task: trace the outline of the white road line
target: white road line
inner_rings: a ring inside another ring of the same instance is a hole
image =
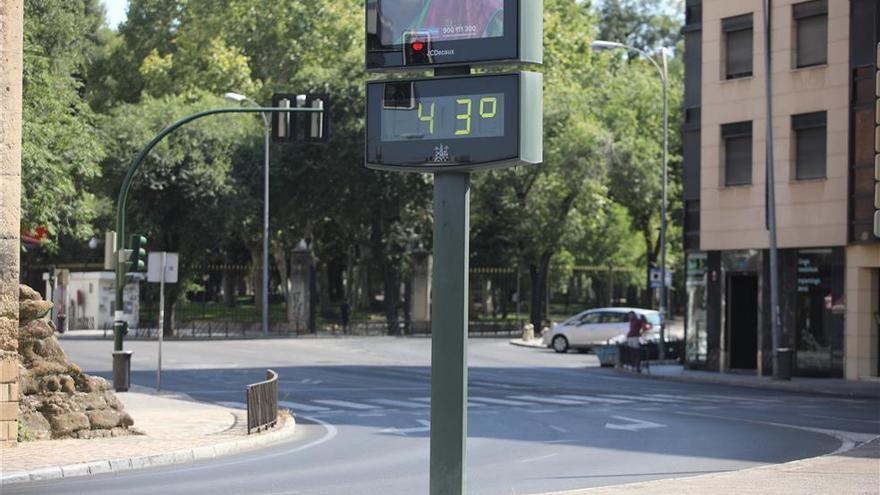
[[[409,408],[423,408],[427,406],[422,403],[412,402],[399,400],[387,399],[371,399],[370,402],[378,404],[389,406]]]
[[[521,401],[483,397],[470,397],[470,400],[492,404],[498,405],[519,406],[528,406],[534,404]]]
[[[552,429],[561,433],[569,433],[567,432],[569,431],[564,428],[554,425],[548,425],[549,428]]]
[[[735,402],[739,401],[748,402],[778,403],[781,401],[778,399],[771,399],[759,398],[744,396],[734,396],[712,395],[703,395],[703,397],[716,398],[721,399],[727,402]]]
[[[216,404],[226,407],[236,409],[247,409],[247,405],[246,403],[226,401],[219,401],[221,402],[216,402]]]
[[[802,416],[819,418],[846,421],[856,422],[860,422],[872,424],[880,424],[880,421],[874,420],[861,419],[840,417],[836,416],[831,416],[816,414],[802,414]]]
[[[716,398],[708,398],[701,396],[696,395],[692,396],[677,395],[669,394],[647,394],[647,396],[661,398],[673,399],[679,402],[697,401],[701,402],[705,402],[718,403],[723,401]]]
[[[516,400],[518,399],[528,401],[543,403],[562,405],[583,405],[583,401],[578,401],[567,399],[561,399],[549,397],[542,397],[527,395],[523,395],[519,396],[509,396],[509,398]]]
[[[635,401],[639,402],[644,401],[650,402],[667,403],[676,403],[680,401],[668,399],[655,398],[644,396],[631,396],[619,394],[602,394],[602,397],[609,397],[628,400],[629,401]]]
[[[321,399],[323,400],[315,400],[312,402],[328,405],[345,408],[359,410],[364,410],[379,409],[379,407],[371,405],[341,400]]]
[[[554,457],[554,456],[558,455],[557,453],[554,453],[550,454],[533,458],[519,460],[518,463],[529,463]]]
[[[545,414],[556,413],[559,411],[555,410],[542,409],[540,410],[528,410],[522,411],[529,414]]]
[[[430,397],[418,397],[416,398],[410,398],[410,400],[426,403],[430,405],[431,399]],[[485,404],[474,403],[469,400],[468,403],[468,407],[483,407],[484,405]]]
[[[329,409],[325,407],[316,406],[289,401],[279,401],[279,405],[289,408],[295,412],[300,411],[313,412],[324,411],[328,411]]]
[[[557,395],[557,397],[579,401],[586,402],[595,402],[607,404],[621,404],[633,402],[631,400],[615,399],[604,398],[600,397],[577,395]]]

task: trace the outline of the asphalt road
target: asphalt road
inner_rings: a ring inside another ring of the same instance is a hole
[[[825,454],[880,433],[880,402],[868,400],[844,399],[713,385],[665,382],[628,377],[600,368],[594,356],[515,347],[497,339],[471,339],[469,344],[468,485],[470,494],[511,494],[536,493],[733,470]],[[83,478],[3,487],[3,494],[228,494],[358,494],[409,495],[427,493],[429,454],[430,339],[353,338],[192,342],[166,342],[163,351],[165,389],[184,392],[199,400],[223,403],[244,403],[244,385],[263,379],[266,367],[279,371],[281,402],[296,413],[299,428],[293,441],[259,451],[206,462]],[[73,361],[88,371],[108,376],[112,342],[67,340],[62,342]],[[129,342],[126,346],[134,351],[134,384],[155,386],[155,342]]]

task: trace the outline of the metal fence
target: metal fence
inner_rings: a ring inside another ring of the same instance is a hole
[[[278,416],[278,374],[269,368],[266,380],[253,384],[247,386],[247,430],[249,435],[253,429],[258,431],[262,428],[267,428],[276,424]]]

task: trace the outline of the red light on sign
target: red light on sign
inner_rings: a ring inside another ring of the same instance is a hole
[[[412,48],[413,50],[418,52],[423,50],[424,48],[424,43],[419,41],[412,43]]]

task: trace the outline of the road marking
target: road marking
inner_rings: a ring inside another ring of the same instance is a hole
[[[500,405],[517,406],[529,406],[533,404],[525,402],[512,400],[502,399],[483,397],[470,397],[470,400],[492,404]]]
[[[569,431],[564,428],[554,425],[548,425],[549,428],[552,429],[561,433],[569,433],[567,432]]]
[[[426,403],[430,406],[431,398],[429,397],[419,397],[415,398],[411,398],[410,400],[422,402]],[[469,399],[468,404],[468,408],[475,407],[482,407],[485,405],[481,404],[472,402]]]
[[[813,414],[802,414],[802,416],[821,418],[845,421],[860,422],[872,424],[880,424],[880,421],[875,420],[871,420],[851,418],[832,416]]]
[[[380,407],[371,405],[341,400],[321,399],[323,400],[313,400],[317,403],[340,407],[351,409],[360,410],[366,410],[377,409]]]
[[[380,431],[382,433],[399,434],[405,436],[409,433],[430,432],[430,421],[424,420],[418,420],[416,421],[422,425],[421,427],[403,428],[388,428]]]
[[[841,444],[838,449],[826,455],[834,455],[842,453],[852,449],[861,444],[880,438],[874,434],[817,428],[787,424],[740,418],[727,417],[723,416],[680,411],[673,411],[673,414],[718,419],[773,426],[817,433],[832,437],[838,440]]]
[[[554,457],[559,454],[555,453],[550,454],[533,458],[519,460],[518,463],[529,463],[546,459]]]
[[[527,395],[522,395],[520,396],[509,396],[509,398],[514,399],[518,399],[535,402],[554,404],[561,405],[583,405],[583,402],[579,401],[575,401],[570,399],[561,399],[549,397],[542,397]]]
[[[778,403],[781,401],[778,399],[773,399],[759,398],[744,396],[733,396],[711,395],[703,395],[703,397],[723,399],[725,402],[738,401],[742,401],[770,403]]]
[[[226,401],[220,401],[215,403],[224,407],[236,409],[247,409],[247,405],[246,403]]]
[[[697,396],[690,396],[667,394],[646,394],[651,397],[673,399],[677,402],[685,402],[692,401],[707,402],[716,403],[723,402],[718,399],[708,398]]]
[[[329,409],[325,407],[316,406],[289,401],[279,401],[279,405],[289,408],[295,412],[299,410],[309,412],[328,411]]]
[[[622,404],[632,402],[631,400],[613,399],[590,396],[574,395],[557,395],[557,397],[579,401],[586,402],[596,402],[608,404]]]
[[[554,413],[558,412],[555,410],[541,409],[537,409],[535,410],[526,410],[523,412],[530,414],[547,414]]]
[[[609,397],[628,400],[629,401],[643,401],[665,403],[676,403],[680,401],[675,400],[658,398],[654,398],[645,396],[631,396],[619,394],[602,394],[602,397]]]
[[[618,424],[606,423],[604,428],[616,430],[623,430],[636,432],[644,429],[661,428],[667,427],[667,425],[621,416],[612,416],[612,418],[630,422],[630,424]]]
[[[399,400],[387,399],[371,399],[370,402],[383,405],[390,406],[402,407],[407,408],[424,408],[426,405],[422,403],[411,402]]]

